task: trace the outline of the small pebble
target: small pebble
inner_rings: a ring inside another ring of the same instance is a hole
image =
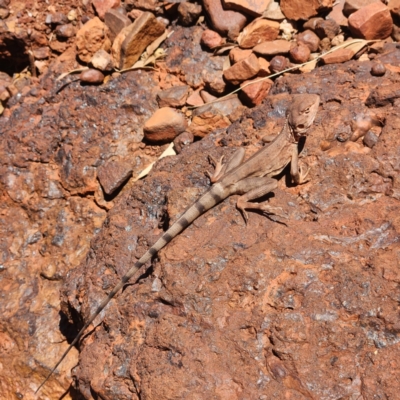
[[[181,152],[184,147],[194,142],[194,137],[192,133],[185,131],[176,137],[173,142],[174,142],[174,146],[178,154]]]
[[[363,143],[368,147],[371,148],[375,146],[379,139],[377,135],[371,131],[368,131],[364,137],[363,139]]]
[[[374,64],[371,69],[371,75],[376,76],[381,76],[385,75],[386,71],[386,70],[385,66],[381,63],[374,63]]]
[[[101,71],[94,69],[89,69],[84,71],[80,74],[79,78],[82,82],[96,84],[100,84],[102,83],[104,79],[104,75]]]
[[[271,72],[275,73],[280,72],[288,68],[289,67],[289,63],[287,59],[283,56],[274,56],[270,62],[269,68]]]
[[[290,56],[294,63],[303,63],[307,61],[308,61],[311,52],[309,47],[305,44],[299,43],[299,44],[291,48],[290,52]]]
[[[210,49],[216,48],[222,44],[223,44],[223,40],[222,37],[216,32],[208,29],[203,32],[203,33],[201,37],[201,44],[205,46]]]

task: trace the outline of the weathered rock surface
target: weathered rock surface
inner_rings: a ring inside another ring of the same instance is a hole
[[[92,0],[93,7],[94,7],[97,13],[101,19],[104,19],[106,12],[112,9],[118,8],[120,5],[120,0]]]
[[[241,48],[251,48],[263,42],[267,41],[271,41],[276,39],[279,33],[279,23],[276,21],[271,21],[264,19],[256,19],[251,23],[245,27],[245,28],[240,34],[238,38],[238,42]]]
[[[54,62],[49,60],[47,72],[41,78],[0,76],[0,96],[8,92],[8,104],[0,120],[0,247],[0,283],[2,290],[0,305],[0,398],[99,399],[179,398],[276,399],[397,398],[399,391],[399,267],[399,107],[400,89],[398,77],[399,51],[394,45],[375,47],[374,60],[324,66],[309,74],[278,78],[263,104],[245,113],[237,97],[194,110],[191,130],[206,138],[188,147],[194,135],[186,131],[176,138],[182,154],[159,161],[150,176],[134,185],[123,178],[131,166],[134,176],[163,152],[163,148],[141,144],[144,123],[157,108],[156,97],[160,89],[188,83],[193,88],[218,88],[217,73],[222,74],[223,58],[200,51],[201,26],[183,29],[178,26],[162,46],[168,56],[156,72],[143,70],[109,76],[101,87],[84,86],[69,75],[62,83],[54,80],[60,74],[77,68],[75,48],[68,49],[72,41],[50,40],[57,26],[87,21],[94,15],[91,2],[79,2],[79,19],[63,3],[37,2],[33,8],[13,0],[9,22],[0,21],[0,31],[12,27],[16,35],[0,33],[1,40],[12,40],[15,65],[24,65],[22,42],[65,52]],[[280,178],[279,188],[269,200],[289,213],[286,227],[253,213],[247,228],[235,208],[235,196],[206,213],[157,257],[138,285],[129,285],[109,306],[80,343],[79,367],[71,371],[79,359],[75,348],[39,395],[32,394],[83,322],[116,281],[188,204],[209,186],[204,172],[211,169],[206,156],[230,156],[238,146],[246,147],[248,155],[261,146],[260,139],[281,129],[290,93],[318,92],[323,100],[314,127],[310,130],[301,162],[311,165],[310,182],[297,188]],[[129,15],[137,19],[144,10],[178,9],[177,5],[151,0],[126,0],[124,6],[133,8]],[[378,124],[355,140],[354,121],[373,115]],[[38,7],[48,7],[55,23],[44,24],[44,19],[28,16]],[[382,77],[371,73],[375,65],[382,65],[386,72]],[[268,61],[259,58],[259,77],[268,67]],[[63,311],[60,315],[59,290],[64,280]],[[0,48],[0,64],[8,65],[2,41]],[[111,194],[104,196],[100,184],[109,186]],[[24,27],[27,20],[33,25],[29,37]],[[287,22],[281,32],[291,34]],[[77,390],[70,386],[73,375]],[[119,160],[115,167],[109,160]]]
[[[212,27],[218,32],[223,35],[227,35],[229,38],[234,39],[238,36],[240,31],[242,30],[245,25],[247,21],[247,17],[241,13],[233,10],[228,10],[223,8],[221,0],[204,0],[203,3],[204,8],[208,15],[210,19]]]
[[[393,23],[389,9],[382,3],[378,1],[363,7],[349,16],[349,20],[348,18],[349,27],[353,35],[369,40],[378,39],[384,39],[391,35]]]
[[[179,107],[184,105],[188,96],[189,86],[185,85],[179,86],[174,86],[168,89],[166,89],[157,94],[157,99],[159,107]]]
[[[143,129],[145,138],[149,141],[157,143],[160,142],[170,142],[178,135],[186,130],[187,126],[187,122],[182,114],[169,107],[164,107],[157,110],[145,123]]]
[[[284,108],[290,96],[278,93],[289,87],[292,92],[304,90],[320,94],[322,102],[316,122],[307,139],[305,160],[311,167],[310,183],[299,187],[287,187],[283,179],[270,203],[281,206],[290,214],[288,227],[252,213],[248,229],[235,208],[235,199],[231,198],[208,212],[160,253],[152,274],[143,277],[138,285],[131,285],[111,304],[91,340],[83,340],[80,365],[76,370],[80,390],[89,398],[93,390],[105,398],[112,398],[117,391],[132,397],[137,389],[142,397],[155,398],[183,397],[213,398],[216,394],[231,398],[314,398],[394,396],[400,388],[394,375],[384,371],[399,369],[399,349],[397,345],[400,323],[397,311],[399,274],[397,270],[400,230],[399,215],[400,181],[394,177],[398,175],[399,117],[390,103],[385,109],[365,108],[365,97],[356,102],[368,81],[373,88],[382,79],[398,79],[370,77],[368,63],[351,62],[341,67],[327,66],[303,76],[287,77],[279,81],[269,102],[245,114],[225,131],[192,145],[181,156],[162,160],[149,178],[139,184],[108,214],[108,227],[93,241],[93,258],[87,261],[85,280],[80,269],[72,272],[64,289],[64,304],[88,315],[89,311],[120,278],[127,267],[123,260],[140,256],[161,233],[160,220],[167,217],[173,219],[207,187],[203,173],[210,168],[204,154],[230,154],[246,140],[249,154],[257,147],[256,135],[278,131],[283,123]],[[343,123],[351,121],[354,114],[370,111],[384,113],[387,120],[377,143],[367,154],[355,151],[360,145],[347,146],[339,141],[328,153],[320,150],[321,141],[332,139]],[[400,56],[397,49],[382,62],[395,64]],[[75,300],[75,292],[86,292],[83,305]],[[343,86],[326,87],[327,78],[331,84],[339,79]],[[191,172],[181,171],[182,164],[191,165]],[[110,258],[115,260],[115,268],[108,267]],[[118,255],[114,248],[114,241],[119,243]]]
[[[165,26],[157,20],[153,14],[149,12],[145,12],[133,23],[123,29],[116,37],[112,47],[112,52],[116,65],[121,69],[132,67],[149,44],[159,37],[165,31]]]
[[[121,32],[121,30],[130,25],[131,23],[130,19],[125,15],[118,11],[119,10],[110,9],[105,13],[104,17],[104,21],[107,26],[108,26],[110,34],[110,39],[113,41],[117,35]]]
[[[280,5],[282,11],[286,18],[296,20],[301,20],[299,19],[307,20],[311,17],[317,15],[317,13],[323,10],[330,9],[333,4],[333,0],[321,0],[323,1],[313,0],[308,1],[300,0],[281,0]]]
[[[291,43],[289,41],[283,40],[275,40],[271,41],[266,41],[259,44],[254,47],[253,50],[255,53],[263,55],[268,55],[285,54],[289,52],[291,47]]]
[[[108,28],[99,18],[95,17],[82,26],[82,27],[77,33],[76,44],[78,56],[82,61],[88,63],[92,57],[98,50],[103,49],[107,52],[111,46],[111,42],[108,36]]]
[[[258,16],[262,15],[267,8],[271,0],[223,0],[226,7],[230,9],[236,9],[234,10],[242,11],[247,14],[254,16]]]
[[[232,66],[224,71],[223,75],[225,79],[233,84],[237,84],[253,77],[257,74],[260,68],[259,65],[258,60],[255,54],[251,54],[250,56],[236,63]]]

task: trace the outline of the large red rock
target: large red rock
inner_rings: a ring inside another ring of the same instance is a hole
[[[228,10],[224,8],[220,0],[203,0],[203,5],[207,14],[209,16],[212,28],[222,35],[226,35],[232,39],[236,39],[240,32],[243,28],[247,22],[247,17],[241,13],[233,10]]]
[[[269,5],[272,0],[224,0],[224,3],[227,8],[242,11],[247,14],[254,16],[258,16],[262,15]]]
[[[279,33],[279,24],[277,21],[273,21],[264,19],[256,19],[245,28],[241,33],[238,38],[238,42],[241,48],[251,48],[262,42],[275,40]]]
[[[165,31],[165,26],[155,18],[153,14],[149,12],[144,12],[135,22],[123,29],[118,35],[114,41],[112,48],[112,54],[116,64],[120,69],[132,67],[148,45],[160,36]]]
[[[375,2],[364,7],[350,15],[348,21],[350,30],[354,36],[369,40],[378,39],[384,39],[391,35],[393,25],[393,21],[389,9],[382,2]]]
[[[120,5],[120,0],[92,0],[93,7],[94,7],[98,15],[101,19],[104,19],[105,15],[105,14],[108,10],[118,8]]]
[[[333,0],[321,0],[323,1],[315,0],[310,0],[306,1],[302,0],[281,0],[280,6],[282,11],[286,18],[294,20],[306,20],[313,16],[317,15],[320,11],[325,10],[331,9],[333,4]]]
[[[258,72],[260,68],[258,60],[255,54],[251,54],[250,56],[238,62],[229,68],[224,71],[223,75],[225,79],[235,85],[243,81],[250,79],[255,76]]]
[[[182,114],[169,107],[164,107],[156,111],[144,125],[143,130],[145,138],[151,142],[166,142],[171,141],[178,135],[186,130],[187,126],[186,120]]]
[[[76,41],[76,45],[78,56],[82,62],[88,63],[96,52],[101,49],[108,51],[111,46],[111,42],[108,36],[109,32],[108,27],[97,17],[95,17],[82,26],[82,28],[77,32]]]

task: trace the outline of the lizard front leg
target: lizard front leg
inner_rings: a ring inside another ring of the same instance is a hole
[[[228,172],[235,168],[241,164],[245,156],[245,152],[244,148],[239,148],[230,158],[226,164],[222,164],[224,156],[221,157],[220,160],[216,161],[210,156],[209,156],[211,160],[214,164],[215,169],[213,174],[207,173],[210,179],[211,183],[214,183],[218,181]]]
[[[310,169],[308,166],[306,167],[302,164],[299,163],[299,157],[298,150],[297,146],[293,146],[292,156],[291,159],[290,174],[293,180],[296,185],[302,184],[308,181],[306,179]],[[304,168],[306,168],[306,171],[304,171]]]
[[[248,216],[246,209],[252,209],[261,211],[266,214],[273,214],[287,219],[287,217],[281,207],[273,207],[267,204],[267,202],[258,203],[250,201],[261,197],[277,188],[277,180],[267,177],[249,177],[251,178],[246,178],[234,184],[232,189],[235,194],[242,194],[237,201],[237,207],[241,212],[247,224]]]

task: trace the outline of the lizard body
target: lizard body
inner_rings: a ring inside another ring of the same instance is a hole
[[[277,188],[277,180],[272,178],[280,173],[291,162],[290,173],[295,183],[299,184],[303,183],[309,171],[304,172],[298,162],[298,141],[301,136],[306,136],[306,132],[313,122],[319,106],[319,95],[303,94],[293,96],[293,101],[287,113],[286,123],[281,131],[272,142],[266,145],[242,164],[245,153],[243,147],[236,151],[227,164],[222,165],[221,160],[216,163],[214,174],[210,178],[213,184],[209,190],[205,193],[181,215],[171,227],[159,238],[121,279],[90,317],[45,379],[38,388],[36,392],[42,387],[100,312],[105,308],[110,301],[123,287],[137,271],[141,268],[182,231],[186,228],[198,217],[231,195],[240,194],[237,204],[247,223],[247,216],[246,209],[256,209],[268,214],[282,215],[280,207],[272,207],[265,203],[255,203],[249,201],[259,198]]]

